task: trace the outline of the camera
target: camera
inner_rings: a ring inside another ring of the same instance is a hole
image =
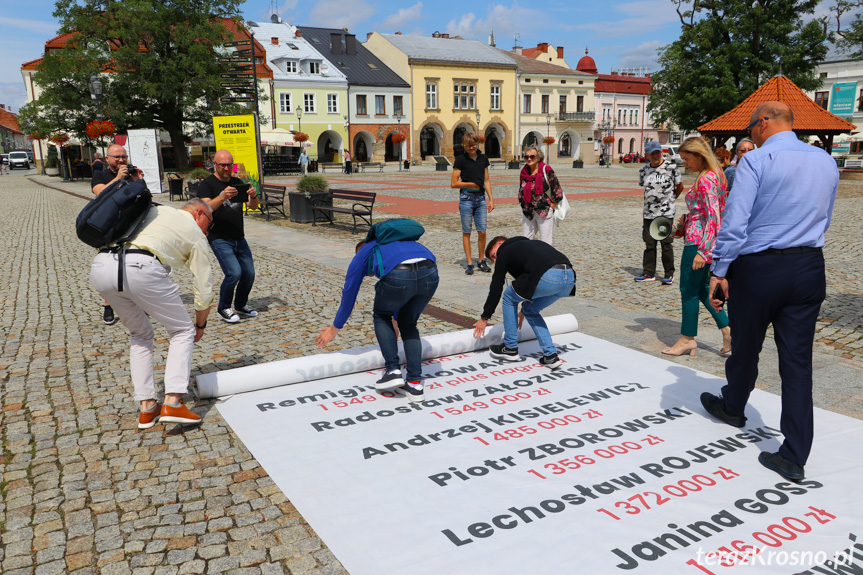
[[[138,171],[138,168],[133,165],[129,164],[127,164],[127,168],[129,176],[130,175],[136,175]]]

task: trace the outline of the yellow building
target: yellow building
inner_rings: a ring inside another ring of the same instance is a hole
[[[480,42],[452,38],[437,33],[434,37],[411,36],[398,34],[381,34],[376,32],[369,35],[365,46],[411,85],[410,123],[412,139],[413,162],[431,161],[431,156],[444,156],[451,160],[463,151],[461,143],[464,133],[478,133],[486,138],[481,148],[490,158],[511,159],[516,149],[516,63],[498,50]]]

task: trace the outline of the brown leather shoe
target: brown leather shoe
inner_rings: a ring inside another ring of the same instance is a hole
[[[201,416],[193,412],[186,407],[181,399],[179,407],[174,407],[164,403],[161,408],[160,421],[164,423],[173,423],[196,424],[201,422]]]
[[[156,424],[156,420],[159,418],[160,412],[158,402],[150,411],[141,411],[139,417],[138,429],[148,429],[152,427]]]

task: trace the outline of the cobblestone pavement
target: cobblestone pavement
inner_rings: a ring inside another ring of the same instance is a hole
[[[0,286],[4,327],[0,341],[0,571],[6,575],[238,573],[338,574],[346,571],[220,417],[217,401],[188,401],[205,418],[201,427],[160,426],[138,432],[128,373],[128,336],[121,324],[106,328],[101,322],[101,299],[89,285],[88,270],[94,253],[74,237],[73,220],[90,194],[86,183],[61,184],[57,179],[19,174],[0,178],[0,243],[8,280]],[[573,258],[578,274],[578,298],[558,301],[551,313],[575,312],[583,331],[651,354],[674,341],[680,328],[678,287],[634,284],[641,257],[641,211],[636,169],[615,167],[609,170],[558,170],[575,212],[555,232],[555,245]],[[318,227],[250,216],[246,229],[256,259],[257,277],[251,304],[261,310],[260,317],[229,326],[213,316],[193,361],[193,374],[315,353],[312,341],[320,328],[330,324],[356,239],[346,224]],[[817,405],[863,419],[863,319],[860,222],[863,218],[863,185],[843,182],[827,246],[828,296],[819,321],[816,347]],[[464,276],[458,215],[450,213],[418,217],[428,230],[424,241],[437,254],[443,282],[432,304],[449,311],[476,318],[485,298],[489,275]],[[447,175],[413,170],[409,175],[396,173],[331,176],[334,184],[421,199],[454,199]],[[330,347],[336,349],[372,344],[370,280],[361,292],[351,320]],[[698,357],[673,360],[721,376],[723,359],[717,352],[721,339],[704,315]],[[489,217],[489,236],[520,233],[520,214],[516,205],[501,204]],[[515,197],[515,171],[494,171],[495,197]],[[777,392],[774,353],[767,342],[760,387]],[[459,329],[440,319],[423,315],[421,332],[429,334]],[[167,341],[165,331],[157,327],[156,369],[164,366]],[[190,273],[174,271],[184,299],[191,310]],[[583,193],[635,194],[578,200]],[[215,281],[222,278],[213,258]]]

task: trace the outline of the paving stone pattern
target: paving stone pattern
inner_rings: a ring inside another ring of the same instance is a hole
[[[205,418],[201,427],[162,426],[139,432],[128,369],[128,334],[121,324],[106,328],[101,322],[101,299],[88,283],[93,252],[75,238],[72,222],[90,194],[86,183],[61,184],[56,177],[0,178],[0,236],[7,281],[0,285],[3,314],[0,363],[0,571],[6,575],[95,574],[175,575],[185,573],[337,574],[347,572],[221,418],[216,400],[187,402]],[[679,332],[678,286],[638,285],[631,279],[641,271],[641,202],[635,169],[617,168],[608,170],[558,170],[573,207],[573,216],[555,230],[555,246],[571,256],[578,272],[578,297],[557,302],[550,313],[575,312],[585,331],[652,354],[674,342]],[[342,218],[336,226],[313,226],[249,216],[246,230],[255,256],[257,276],[251,304],[262,312],[258,318],[230,326],[213,315],[193,361],[193,374],[317,353],[313,337],[332,320],[356,239]],[[816,348],[819,365],[838,365],[863,371],[863,279],[860,262],[863,252],[859,223],[863,218],[863,188],[844,182],[826,249],[829,273],[828,298],[819,321]],[[443,213],[417,217],[428,229],[423,241],[437,254],[442,281],[433,305],[472,318],[479,316],[490,275],[465,276],[458,214]],[[369,189],[417,201],[456,199],[447,174],[409,172],[332,177],[333,186]],[[329,347],[333,350],[373,344],[371,279],[362,289],[350,322]],[[673,360],[721,376],[720,337],[703,312],[698,358]],[[857,383],[818,391],[817,405],[863,418],[863,391]],[[518,205],[502,203],[489,217],[489,236],[521,233]],[[495,197],[515,198],[516,171],[494,171]],[[446,321],[423,315],[420,332],[430,334],[460,329]],[[173,272],[187,306],[192,307],[190,274],[184,269]],[[168,340],[163,328],[156,327],[156,367],[163,370]],[[768,374],[758,387],[778,392],[776,378]],[[580,200],[578,194],[611,194]],[[215,282],[222,275],[213,257]]]

